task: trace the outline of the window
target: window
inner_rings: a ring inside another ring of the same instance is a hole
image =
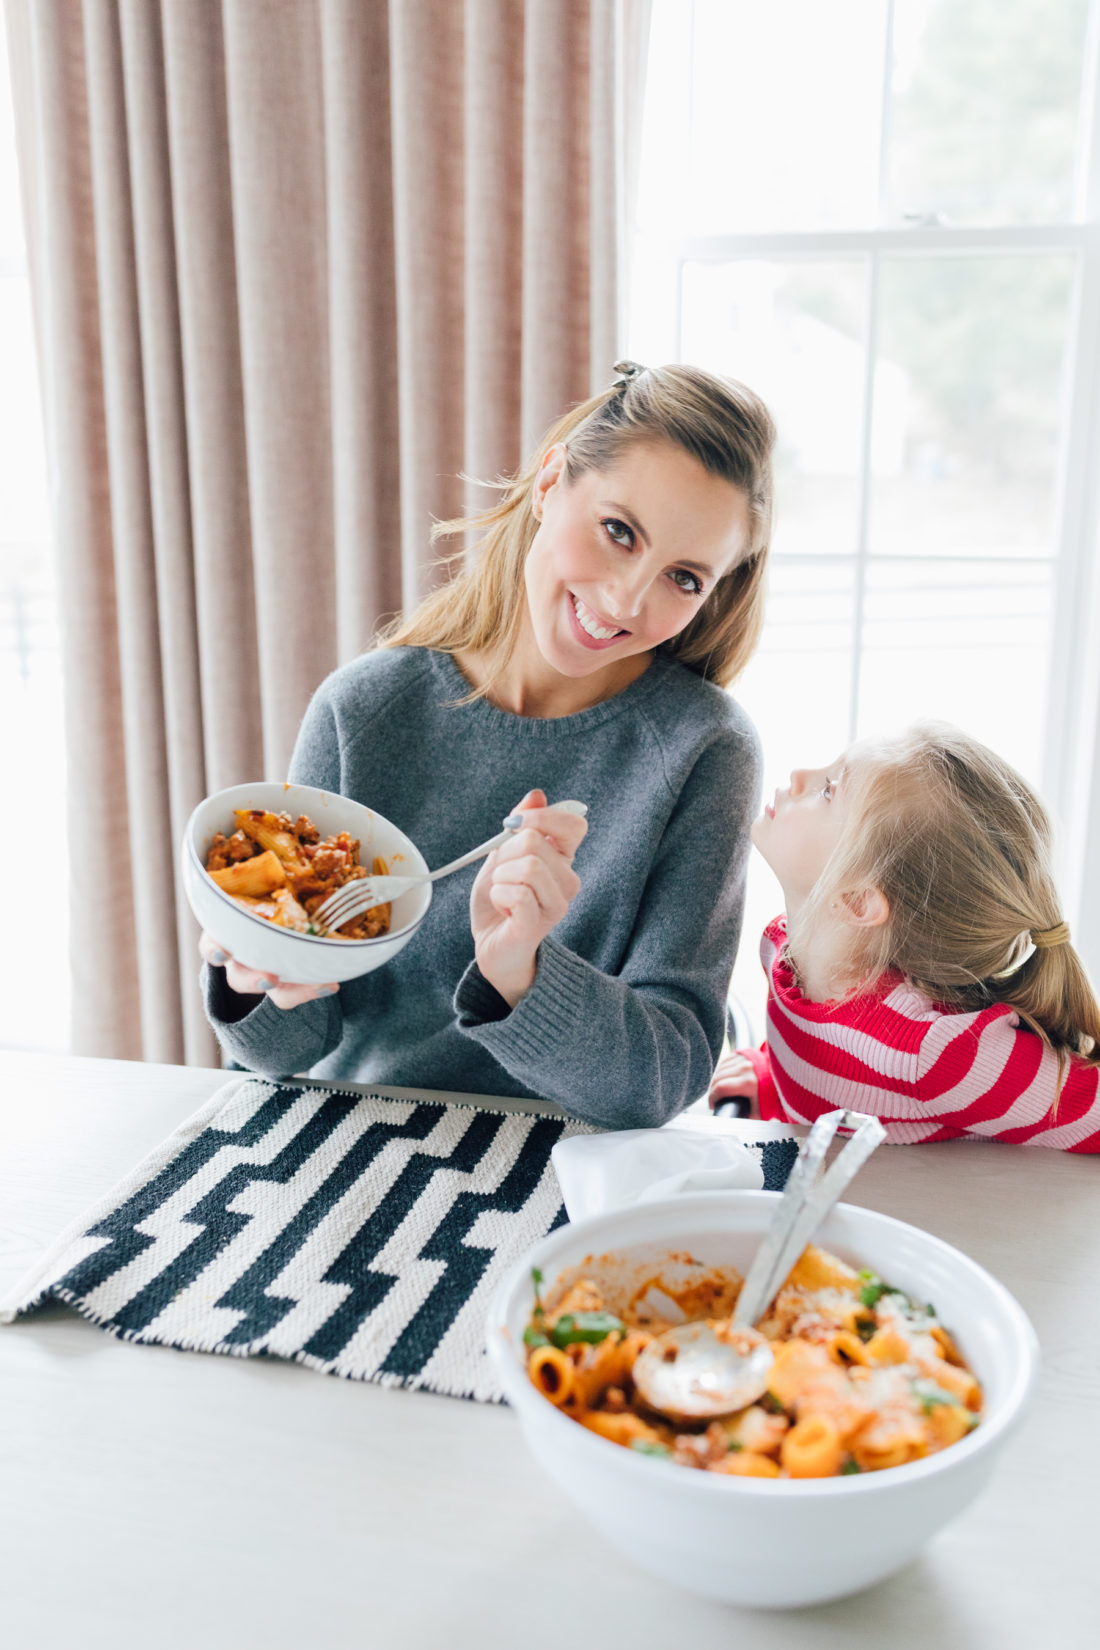
[[[69,1041],[68,876],[61,664],[51,555],[49,502],[28,274],[22,224],[5,30],[0,24],[0,362],[0,676],[0,759],[4,804],[0,817],[0,848],[6,868],[2,911],[6,940],[0,960],[0,1045],[64,1050]]]
[[[1053,809],[1065,850],[1086,809],[1076,749],[1092,735],[1079,688],[1087,670],[1096,524],[1097,377],[1100,372],[1100,163],[1095,113],[1100,66],[1100,3],[1081,0],[777,0],[764,7],[743,0],[654,0],[632,264],[628,351],[637,358],[694,360],[746,380],[768,400],[779,425],[776,527],[768,620],[761,648],[737,691],[764,739],[768,793],[797,765],[828,760],[851,738],[931,715],[957,721],[998,749],[1038,785]],[[764,999],[755,938],[782,901],[770,872],[753,859],[745,937],[734,985],[758,1020]],[[1074,881],[1064,854],[1060,885]]]

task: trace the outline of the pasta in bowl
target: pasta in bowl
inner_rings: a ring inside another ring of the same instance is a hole
[[[311,984],[347,981],[374,970],[399,952],[414,934],[431,904],[431,883],[423,883],[384,907],[376,907],[336,935],[319,931],[311,916],[326,896],[350,877],[382,869],[413,874],[429,869],[412,841],[388,818],[352,800],[311,786],[260,782],[226,789],[207,798],[193,813],[184,832],[180,866],[189,903],[198,921],[245,966],[292,981]]]
[[[878,1581],[904,1564],[981,1490],[1033,1387],[1037,1368],[1036,1340],[1026,1317],[1006,1290],[966,1256],[917,1228],[847,1204],[833,1209],[801,1263],[803,1281],[780,1293],[760,1327],[774,1335],[776,1392],[742,1413],[698,1428],[668,1422],[632,1400],[628,1363],[667,1316],[727,1321],[741,1281],[779,1194],[733,1192],[696,1194],[630,1208],[560,1229],[541,1241],[501,1286],[490,1313],[487,1345],[507,1398],[518,1412],[527,1443],[544,1470],[613,1545],[648,1570],[710,1598],[759,1607],[799,1606],[842,1596]],[[578,1391],[572,1408],[539,1383],[537,1353],[564,1353]],[[580,1356],[570,1338],[578,1324],[592,1338]],[[638,1316],[640,1301],[653,1313],[648,1324]],[[876,1335],[878,1357],[862,1362]],[[929,1368],[914,1368],[914,1351]]]

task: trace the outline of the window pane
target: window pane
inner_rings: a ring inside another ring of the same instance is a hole
[[[742,379],[766,399],[778,426],[776,469],[777,520],[775,546],[784,553],[850,555],[856,545],[860,443],[864,387],[865,266],[862,261],[691,263],[684,268],[681,358]]]
[[[854,559],[772,557],[765,631],[756,654],[733,692],[755,722],[764,749],[764,797],[788,783],[791,768],[829,762],[848,740],[854,600]],[[732,984],[762,1035],[766,986],[759,962],[759,940],[763,925],[783,908],[783,897],[777,881],[755,850],[750,857],[743,937]]]
[[[853,559],[791,558],[778,555],[772,557],[765,629],[756,654],[734,691],[760,731],[765,754],[765,779],[770,788],[785,782],[791,766],[804,765],[815,755],[826,761],[847,742],[853,635]]]
[[[0,260],[21,260],[26,256],[20,197],[11,90],[11,83],[5,15],[0,12]]]
[[[948,223],[979,224],[1050,222],[1071,215],[1088,0],[896,0],[888,189],[890,221],[912,214],[942,214]]]
[[[1074,272],[1070,256],[910,258],[883,261],[879,355],[891,372],[892,398],[875,408],[875,435],[869,543],[873,553],[894,555],[951,554],[1046,556],[1052,554],[1053,509],[1059,445],[1063,366]]]
[[[0,278],[0,360],[4,365],[5,392],[0,401],[0,545],[16,542],[46,545],[51,537],[47,478],[38,395],[38,382],[28,278],[9,276]]]
[[[915,720],[934,717],[961,724],[1038,783],[1053,574],[1051,562],[960,560],[949,563],[872,560],[868,566],[860,676],[858,726],[860,733],[893,732]]]
[[[876,219],[886,7],[880,0],[770,0],[695,0],[694,71],[690,109],[691,163],[681,183],[691,233],[711,233],[846,227]],[[676,0],[673,9],[686,19],[691,8]]]

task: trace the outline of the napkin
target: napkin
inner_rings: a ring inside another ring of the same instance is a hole
[[[581,1135],[558,1141],[550,1154],[571,1222],[624,1206],[664,1198],[680,1192],[763,1188],[764,1173],[759,1153],[726,1134],[709,1135],[676,1127],[675,1122],[658,1129],[628,1130],[599,1135]]]

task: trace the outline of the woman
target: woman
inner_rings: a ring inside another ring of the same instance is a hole
[[[368,802],[412,837],[430,865],[444,863],[499,830],[502,816],[521,813],[524,828],[479,870],[440,881],[419,933],[389,965],[339,988],[298,986],[244,969],[204,934],[206,1009],[228,1053],[259,1072],[554,1099],[573,1115],[608,1129],[660,1124],[705,1091],[723,1037],[726,992],[739,937],[749,825],[759,804],[759,752],[753,725],[723,689],[745,665],[759,633],[771,512],[772,422],[762,402],[744,387],[684,365],[648,370],[623,362],[614,386],[561,418],[489,512],[437,528],[439,534],[484,533],[472,562],[382,637],[378,646],[325,680],[305,714],[289,777]],[[551,805],[570,796],[588,804],[587,823]]]

